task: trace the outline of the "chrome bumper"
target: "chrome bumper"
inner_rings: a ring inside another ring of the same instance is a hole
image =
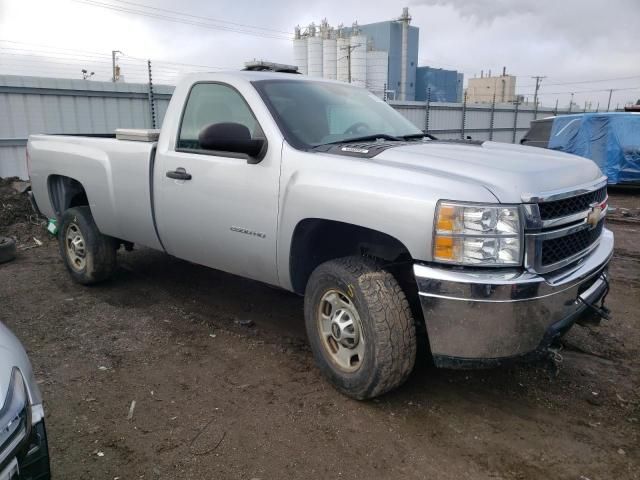
[[[541,349],[556,336],[564,332],[589,308],[586,304],[597,302],[608,290],[607,267],[613,252],[613,233],[605,228],[596,249],[573,266],[557,272],[542,275],[520,270],[450,269],[421,264],[413,265],[432,354],[437,365],[462,367],[473,366],[474,361],[482,364],[525,355]]]

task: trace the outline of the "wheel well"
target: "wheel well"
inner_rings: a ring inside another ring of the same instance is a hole
[[[48,187],[52,205],[57,216],[59,217],[69,208],[80,206],[89,206],[88,198],[85,190],[80,182],[70,177],[58,175],[51,175],[48,180]]]
[[[360,255],[370,257],[380,261],[382,265],[393,263],[402,263],[411,264],[411,256],[407,248],[397,239],[387,234],[371,229],[347,223],[321,219],[305,219],[296,226],[293,236],[290,253],[290,274],[294,292],[303,295],[308,279],[317,266],[331,259],[354,255]]]

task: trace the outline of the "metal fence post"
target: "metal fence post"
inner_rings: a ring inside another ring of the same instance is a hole
[[[465,140],[465,125],[466,119],[467,99],[467,92],[465,91],[462,108],[461,130],[461,139]]]
[[[492,101],[490,118],[489,135],[489,141],[493,140],[494,126],[495,115],[496,97],[495,92],[494,92]]]
[[[156,129],[156,123],[155,102],[153,87],[152,76],[151,60],[148,60],[148,97],[150,112],[151,125],[152,129]]]
[[[430,107],[431,87],[427,88],[426,96],[425,113],[425,128],[423,132],[428,133],[429,129],[429,123],[430,117],[429,119],[430,111]]]
[[[515,102],[514,111],[514,117],[513,128],[512,143],[516,143],[517,125],[519,106],[519,102],[517,101]]]

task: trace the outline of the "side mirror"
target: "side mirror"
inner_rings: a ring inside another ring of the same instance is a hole
[[[244,125],[237,123],[228,122],[208,125],[201,130],[198,137],[200,148],[207,150],[245,154],[249,156],[248,163],[253,164],[259,163],[264,157],[266,153],[267,141],[264,139],[252,139],[249,129]]]

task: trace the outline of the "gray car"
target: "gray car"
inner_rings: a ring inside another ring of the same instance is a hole
[[[0,480],[37,480],[50,478],[49,456],[41,394],[35,381],[30,363],[20,341],[0,322]]]

